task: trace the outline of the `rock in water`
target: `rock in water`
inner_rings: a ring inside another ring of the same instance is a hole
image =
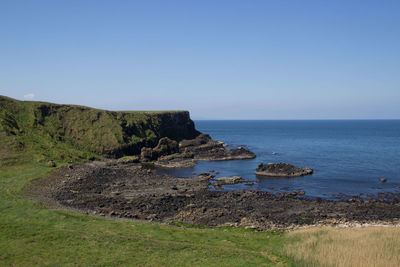
[[[256,175],[258,176],[279,177],[297,177],[307,175],[309,175],[313,173],[313,169],[309,168],[303,168],[297,167],[287,163],[273,163],[263,164],[261,162],[256,170]]]
[[[384,183],[388,180],[386,178],[380,178],[380,182]]]
[[[213,161],[239,160],[252,159],[256,157],[254,153],[242,147],[237,148],[233,149],[226,149],[224,143],[217,141],[213,140],[209,135],[201,134],[193,140],[184,140],[180,142],[179,147],[181,152],[185,151],[190,152],[194,154],[194,158],[198,160]]]

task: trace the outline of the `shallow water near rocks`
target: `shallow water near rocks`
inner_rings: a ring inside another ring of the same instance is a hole
[[[199,173],[208,172],[214,170],[219,172],[218,177],[236,175],[255,182],[253,186],[248,186],[243,184],[224,186],[224,190],[252,189],[273,192],[283,192],[295,190],[304,190],[307,197],[319,197],[327,199],[333,199],[339,194],[370,196],[383,192],[400,193],[400,120],[348,120],[342,121],[330,120],[322,121],[314,120],[312,121],[195,121],[196,127],[199,131],[209,134],[213,139],[222,141],[234,147],[245,146],[256,154],[257,158],[250,160],[211,162],[200,161],[195,167],[181,169],[159,170],[159,173],[167,173],[175,176],[186,177],[193,177],[192,172]],[[254,175],[257,164],[273,162],[286,162],[301,167],[309,167],[315,170],[313,175],[295,178],[259,178]],[[379,180],[382,176],[387,178],[387,182],[382,184]]]

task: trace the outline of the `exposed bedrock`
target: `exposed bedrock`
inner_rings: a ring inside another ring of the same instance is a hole
[[[156,147],[152,148],[144,147],[141,150],[141,160],[145,162],[155,160],[161,157],[179,152],[179,150],[178,143],[174,140],[169,139],[168,137],[165,137],[160,139]]]
[[[166,175],[159,175],[155,172],[141,167],[141,164],[119,164],[111,162],[98,162],[82,163],[74,165],[70,168],[62,168],[53,172],[48,178],[34,181],[31,189],[45,201],[55,201],[59,205],[76,209],[93,214],[128,218],[152,220],[167,222],[176,221],[212,226],[231,225],[256,228],[261,230],[319,223],[328,224],[334,224],[342,222],[351,222],[370,223],[382,221],[390,223],[399,223],[400,213],[400,195],[394,195],[392,200],[385,201],[381,199],[352,199],[340,201],[331,201],[319,199],[306,199],[297,197],[306,194],[302,191],[294,191],[290,193],[279,193],[275,195],[270,193],[250,190],[238,191],[211,191],[207,189],[214,183],[212,175],[208,173],[200,174],[195,178],[179,178]],[[228,177],[216,181],[230,183],[240,181],[239,178]]]
[[[313,173],[313,169],[302,167],[304,168],[297,167],[287,163],[273,163],[263,164],[261,162],[256,170],[256,175],[258,176],[275,177],[297,177],[302,176],[309,175]]]
[[[252,159],[256,157],[254,153],[242,147],[238,148],[230,149],[226,149],[227,145],[222,142],[213,140],[209,135],[201,134],[193,140],[183,140],[180,144],[180,152],[192,153],[194,154],[194,158],[200,160],[220,161],[227,160],[231,160]]]
[[[198,160],[213,161],[235,160],[252,159],[256,157],[254,153],[244,148],[226,149],[227,145],[222,142],[213,140],[209,135],[201,134],[193,139],[181,141],[179,144],[175,141],[168,138],[164,138],[160,139],[158,145],[153,148],[144,147],[141,151],[141,160],[144,162],[154,161],[154,164],[159,167],[172,168],[187,167],[194,166]]]

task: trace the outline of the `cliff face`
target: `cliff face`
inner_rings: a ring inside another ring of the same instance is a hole
[[[14,150],[26,150],[30,149],[48,151],[43,154],[55,154],[50,150],[64,150],[63,153],[56,153],[63,157],[69,153],[78,154],[82,159],[92,153],[115,157],[138,154],[143,146],[154,147],[160,138],[167,137],[177,141],[194,138],[199,135],[187,111],[143,112],[139,111],[129,112],[120,112],[101,110],[81,106],[67,105],[28,101],[20,101],[6,97],[0,95],[0,145],[4,146],[10,143],[15,144]]]

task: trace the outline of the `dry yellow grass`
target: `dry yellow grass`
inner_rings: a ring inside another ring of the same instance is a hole
[[[298,242],[290,243],[286,248],[287,253],[296,260],[304,262],[304,266],[358,266],[362,267],[373,266],[385,267],[400,266],[400,228],[388,227],[341,228],[324,227],[317,227],[298,230],[288,234]]]

